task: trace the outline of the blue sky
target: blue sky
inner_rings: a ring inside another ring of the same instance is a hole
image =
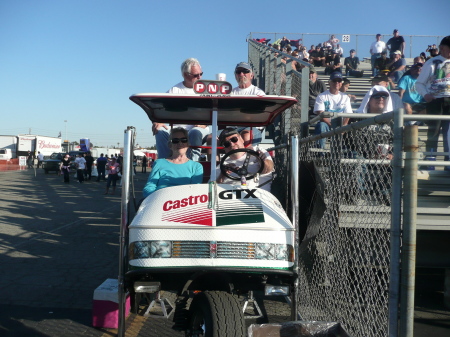
[[[247,37],[250,32],[279,32],[294,40],[301,37],[298,33],[319,33],[324,35],[304,35],[305,45],[322,42],[331,34],[351,34],[351,44],[343,44],[346,53],[351,48],[356,47],[354,34],[386,34],[385,41],[389,38],[394,28],[399,28],[401,35],[449,35],[450,1],[437,0],[421,1],[390,1],[380,0],[371,8],[368,2],[349,0],[344,2],[323,0],[319,2],[283,1],[219,1],[89,0],[0,0],[0,135],[13,135],[31,132],[38,135],[57,136],[60,130],[64,138],[67,124],[67,136],[71,141],[89,137],[95,145],[108,146],[123,144],[123,131],[129,126],[136,126],[138,143],[147,146],[154,144],[150,122],[143,111],[128,99],[131,94],[146,92],[165,92],[173,85],[181,81],[180,63],[188,57],[197,57],[202,65],[205,79],[213,79],[216,73],[225,72],[231,84],[235,84],[232,74],[237,63],[248,59]],[[358,56],[367,56],[372,36],[358,36]],[[423,51],[430,42],[428,38],[413,39],[413,54]],[[276,38],[271,34],[259,33],[252,37]]]

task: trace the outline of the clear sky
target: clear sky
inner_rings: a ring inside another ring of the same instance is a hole
[[[346,55],[349,49],[357,47],[359,58],[368,56],[368,50],[375,37],[362,35],[381,33],[386,42],[396,27],[402,35],[449,35],[450,0],[408,1],[319,1],[231,1],[82,0],[0,0],[0,135],[14,135],[28,133],[57,137],[60,131],[71,141],[89,137],[94,145],[105,146],[123,145],[123,132],[127,126],[137,127],[137,143],[144,146],[154,145],[154,138],[151,134],[151,124],[144,111],[128,99],[131,94],[146,92],[165,92],[173,85],[181,81],[180,66],[184,58],[195,57],[199,59],[204,72],[203,79],[214,79],[216,73],[223,72],[228,75],[227,79],[234,85],[233,70],[237,62],[248,60],[247,36],[252,32],[278,32],[292,39],[302,38],[299,33],[320,33],[324,35],[303,35],[306,46],[327,40],[331,33],[340,38],[344,34],[351,34],[351,44],[342,44]],[[436,39],[416,38],[413,42],[413,53],[424,51],[429,43],[436,43]],[[276,39],[273,34],[258,33],[252,37]],[[354,34],[361,34],[357,42]]]

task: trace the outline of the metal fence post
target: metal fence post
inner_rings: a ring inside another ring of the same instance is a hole
[[[402,177],[402,171],[403,161],[402,157],[403,149],[403,128],[404,118],[403,120],[404,109],[400,109],[394,116],[394,157],[392,161],[393,168],[392,189],[391,223],[390,234],[390,271],[389,294],[389,337],[398,337],[398,313],[400,273],[400,251],[401,211]]]
[[[404,196],[403,219],[402,271],[401,274],[400,331],[399,336],[406,337],[413,336],[414,310],[415,271],[416,255],[416,229],[417,207],[417,181],[418,159],[419,155],[418,150],[418,126],[414,125],[405,127],[405,144],[404,148],[406,157],[405,160]]]

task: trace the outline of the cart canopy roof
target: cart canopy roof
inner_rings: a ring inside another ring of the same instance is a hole
[[[274,96],[270,95],[262,96],[240,96],[226,95],[222,96],[204,95],[183,95],[164,93],[144,93],[132,95],[129,99],[140,106],[145,111],[152,122],[179,124],[191,124],[212,125],[212,110],[218,111],[218,126],[232,125],[239,126],[265,126],[273,122],[274,118],[285,110],[293,105],[298,101],[295,98],[287,96]]]

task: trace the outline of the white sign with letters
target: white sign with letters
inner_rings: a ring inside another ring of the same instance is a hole
[[[345,43],[349,43],[350,41],[350,35],[342,35],[342,42]]]

